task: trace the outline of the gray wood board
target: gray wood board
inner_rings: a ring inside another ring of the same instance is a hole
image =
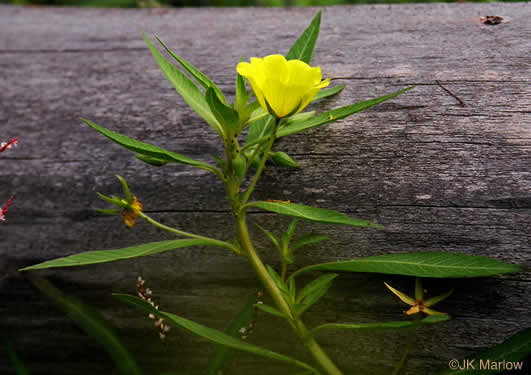
[[[120,186],[113,174],[123,175],[150,215],[167,224],[227,240],[234,235],[221,184],[205,172],[174,165],[155,170],[78,121],[83,116],[123,134],[211,163],[213,154],[222,152],[217,137],[182,101],[161,74],[140,36],[158,34],[169,47],[208,74],[231,99],[234,94],[235,66],[239,58],[285,52],[318,11],[313,8],[279,9],[195,9],[107,10],[64,8],[29,8],[0,6],[0,142],[18,135],[21,145],[0,155],[0,204],[17,192],[6,222],[0,223],[0,326],[34,374],[115,373],[103,350],[34,289],[17,268],[85,250],[118,248],[172,237],[141,222],[127,230],[119,218],[96,215],[90,207],[106,207],[94,193],[120,194]],[[301,163],[301,169],[269,168],[255,193],[258,199],[280,199],[334,209],[385,225],[385,230],[366,230],[299,222],[300,233],[313,230],[330,235],[329,241],[306,248],[295,261],[297,266],[367,255],[420,250],[438,250],[483,255],[530,266],[531,190],[530,152],[531,148],[530,90],[531,10],[528,4],[494,4],[490,3],[328,7],[323,10],[322,29],[313,60],[335,84],[347,84],[342,94],[313,106],[320,111],[416,85],[416,89],[356,116],[279,141],[275,149],[286,151]],[[162,308],[217,328],[223,328],[247,298],[261,287],[245,260],[217,249],[201,247],[176,251],[128,261],[71,269],[34,272],[49,278],[63,290],[97,308],[116,326],[120,337],[149,375],[169,370],[192,374],[203,373],[211,345],[183,331],[171,330],[166,346],[161,344],[149,320],[136,310],[111,299],[110,292],[134,293],[136,276],[142,273]],[[526,273],[495,278],[425,282],[430,295],[455,287],[457,292],[439,308],[454,317],[449,323],[424,329],[407,374],[428,374],[445,367],[451,358],[461,358],[505,340],[520,329],[531,326],[531,277]],[[383,287],[383,280],[402,290],[412,290],[413,279],[375,275],[341,275],[330,294],[308,314],[308,324],[402,320],[405,307]],[[347,374],[390,374],[406,343],[404,333],[356,334],[352,332],[331,332],[320,335],[324,347]],[[284,332],[290,328],[261,313],[250,341],[310,361],[301,345]],[[285,218],[259,212],[251,214],[252,232],[267,263],[277,265],[277,257],[254,223],[276,230],[290,222]],[[288,374],[292,369],[243,354],[231,368],[231,374]],[[501,15],[505,22],[496,26],[481,25],[479,16]],[[12,373],[9,363],[0,355],[0,373]]]

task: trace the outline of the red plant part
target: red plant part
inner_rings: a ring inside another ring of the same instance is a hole
[[[18,143],[18,137],[13,139],[12,139],[7,142],[8,143],[2,142],[0,145],[0,152],[6,151],[5,150],[17,145]]]
[[[14,198],[14,196],[10,197],[7,203],[2,209],[0,213],[0,220],[2,221],[6,221],[5,216],[8,210],[8,209],[12,202]]]

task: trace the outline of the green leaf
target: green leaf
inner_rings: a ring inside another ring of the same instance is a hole
[[[102,209],[94,208],[94,210],[102,214],[109,215],[118,215],[122,212],[120,210],[110,209]]]
[[[206,245],[210,244],[207,240],[187,239],[180,239],[178,240],[172,240],[148,243],[136,246],[119,249],[90,251],[77,254],[66,257],[48,261],[21,269],[20,271],[51,268],[56,267],[65,267],[78,266],[122,260],[145,256],[185,247],[193,246]]]
[[[240,154],[237,154],[232,161],[232,166],[234,173],[234,174],[238,181],[242,181],[245,177],[245,175],[247,168],[247,162],[245,157]]]
[[[498,361],[507,363],[511,362],[523,367],[524,364],[523,359],[531,353],[531,328],[527,328],[519,332],[507,340],[500,344],[483,352],[468,358],[474,361],[475,370],[469,369],[460,370],[447,368],[441,371],[436,373],[436,375],[460,375],[479,374],[483,375],[500,373],[504,370],[503,366],[496,366]],[[516,367],[510,369],[507,367],[507,373],[512,373],[508,370],[515,370],[515,373],[520,373]],[[481,370],[480,367],[483,363],[483,368],[490,368],[490,370],[485,369]],[[463,360],[457,362],[462,364]]]
[[[320,298],[324,296],[326,294],[332,283],[330,281],[329,283],[321,285],[321,287],[313,291],[312,294],[307,295],[305,299],[303,300],[301,304],[301,308],[296,309],[296,313],[300,316],[301,315],[310,307],[320,300]]]
[[[314,101],[331,96],[335,95],[342,91],[346,86],[347,85],[338,85],[340,86],[331,87],[333,88],[322,89],[313,97],[312,101]]]
[[[415,252],[411,253],[388,254],[376,256],[363,257],[347,261],[324,263],[305,267],[296,271],[294,275],[310,271],[351,272],[363,272],[389,274],[404,275],[431,278],[461,278],[489,276],[507,273],[514,273],[526,270],[524,266],[508,263],[487,257],[445,252]]]
[[[450,319],[449,315],[433,315],[417,321],[397,321],[393,322],[371,323],[349,324],[351,323],[334,323],[324,324],[313,329],[310,333],[314,334],[319,331],[327,329],[358,330],[374,330],[397,329],[402,329],[415,327],[423,325],[439,323]]]
[[[127,183],[124,178],[118,175],[115,175],[119,180],[122,186],[124,192],[125,198],[125,200],[129,203],[133,202],[132,201],[132,197]]]
[[[312,21],[308,27],[301,35],[293,45],[286,56],[286,60],[291,60],[295,59],[303,61],[308,64],[310,63],[315,45],[319,34],[321,18],[321,11],[319,11]]]
[[[16,371],[16,375],[30,375],[30,373],[25,367],[23,363],[19,358],[16,353],[14,349],[6,342],[5,345],[8,357]]]
[[[150,165],[154,166],[159,167],[163,166],[169,162],[166,160],[160,159],[145,155],[141,154],[136,154],[135,157],[140,160]]]
[[[282,126],[289,126],[292,124],[299,122],[305,121],[314,117],[316,113],[316,111],[310,111],[308,112],[302,112],[291,116],[284,119],[282,123]]]
[[[237,72],[236,85],[236,109],[239,113],[242,110],[247,103],[249,99],[249,94],[248,96],[246,85],[245,78],[238,73]],[[240,62],[242,62],[244,58],[240,58]]]
[[[219,135],[223,137],[223,131],[220,125],[214,116],[210,111],[205,99],[204,95],[198,87],[182,72],[168,61],[149,40],[147,36],[143,34],[144,39],[161,70],[187,104],[213,128]]]
[[[196,80],[202,86],[206,89],[211,88],[214,90],[219,100],[224,104],[227,104],[224,96],[217,86],[204,74],[198,69],[188,62],[181,57],[177,55],[172,51],[160,40],[158,36],[154,36],[159,42],[173,58],[187,70]]]
[[[287,315],[272,307],[268,305],[262,304],[255,304],[255,307],[271,315],[285,319],[290,319]]]
[[[305,235],[300,238],[291,246],[290,253],[294,252],[298,249],[304,246],[311,244],[320,242],[328,239],[328,236],[324,235],[310,233]]]
[[[148,303],[137,297],[123,294],[114,294],[118,299],[136,306],[148,312],[163,318],[169,323],[175,326],[179,326],[197,335],[206,339],[231,348],[251,353],[307,369],[317,373],[318,371],[309,365],[284,355],[248,343],[244,341],[230,336],[220,331],[204,326],[200,324],[176,315],[157,310]]]
[[[327,274],[319,277],[313,280],[304,287],[299,293],[295,302],[299,303],[305,299],[306,297],[311,295],[326,285],[331,286],[332,281],[339,275],[337,274]],[[290,280],[294,280],[291,277]]]
[[[413,88],[414,87],[408,87],[408,88],[400,90],[396,92],[373,99],[356,103],[335,109],[321,114],[306,121],[294,123],[294,124],[280,128],[277,132],[277,137],[282,137],[333,122],[347,117],[355,113],[362,111],[399,95]]]
[[[206,99],[207,103],[218,122],[221,124],[227,137],[232,136],[237,133],[238,129],[238,124],[239,120],[238,116],[238,112],[222,103],[217,96],[215,92],[212,88],[208,88],[206,92]]]
[[[98,192],[95,193],[103,200],[109,203],[123,208],[127,208],[128,206],[128,204],[121,201],[121,199],[115,196],[108,197]]]
[[[288,248],[296,228],[297,219],[293,219],[285,232],[283,233],[282,238],[283,245],[284,245],[286,249]]]
[[[216,169],[208,164],[194,160],[185,156],[165,150],[165,149],[135,140],[115,132],[109,130],[86,119],[80,119],[95,130],[102,134],[116,143],[131,151],[165,161],[191,165],[211,172]]]
[[[266,141],[271,135],[274,128],[274,118],[268,114],[261,119],[252,123],[249,129],[245,144],[247,146],[248,146],[260,140]]]
[[[294,168],[298,167],[298,165],[289,155],[284,152],[279,151],[277,152],[271,153],[270,156],[274,163],[275,163],[280,166],[282,166]]]
[[[268,265],[266,265],[268,272],[277,286],[280,290],[282,292],[286,294],[287,295],[289,295],[289,291],[285,283],[274,269]]]
[[[280,244],[278,240],[271,232],[257,224],[256,224],[258,228],[262,230],[271,241],[276,246],[279,251],[281,251],[281,249]]]
[[[35,286],[51,299],[57,305],[66,312],[68,316],[90,336],[103,346],[112,359],[122,375],[141,375],[142,373],[140,369],[132,357],[122,345],[107,325],[99,313],[87,307],[70,297],[66,296],[48,282],[44,280],[37,280],[33,282]]]
[[[256,293],[251,297],[241,310],[234,318],[225,329],[224,332],[231,337],[240,337],[240,329],[243,327],[247,327],[249,323],[254,318],[254,306],[256,302]],[[218,375],[223,370],[231,352],[231,348],[220,344],[216,344],[212,354],[209,358],[207,374],[210,375]]]
[[[248,203],[245,207],[255,207],[280,214],[291,216],[313,221],[334,224],[340,224],[353,226],[357,226],[379,228],[383,228],[380,225],[363,220],[352,218],[336,211],[323,209],[292,203],[282,203],[257,201],[259,202]]]

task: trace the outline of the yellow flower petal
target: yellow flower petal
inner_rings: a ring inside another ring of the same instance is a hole
[[[317,67],[311,67],[307,64],[299,60],[287,60],[281,55],[272,55],[262,58],[251,58],[250,63],[242,62],[238,64],[237,69],[238,73],[247,78],[262,108],[279,118],[286,117],[299,112],[306,107],[318,91],[329,84],[329,80],[321,81],[321,69]]]

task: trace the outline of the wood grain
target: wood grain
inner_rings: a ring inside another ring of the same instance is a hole
[[[0,327],[34,374],[113,374],[113,367],[103,350],[34,289],[18,268],[80,251],[123,247],[172,237],[140,222],[130,231],[118,218],[97,216],[90,208],[105,206],[94,193],[119,194],[120,186],[113,174],[123,175],[150,215],[165,223],[228,241],[234,234],[221,183],[205,172],[183,166],[149,167],[78,121],[81,116],[124,134],[209,163],[221,149],[216,135],[182,101],[158,69],[141,38],[141,31],[159,35],[168,46],[210,76],[228,97],[234,97],[235,66],[241,55],[247,57],[286,52],[318,10],[313,8],[269,9],[264,8],[120,10],[0,7],[0,142],[18,135],[21,145],[0,155],[0,202],[17,193],[6,220],[0,224]],[[348,119],[281,140],[276,147],[297,159],[301,169],[268,168],[255,197],[288,200],[340,211],[384,225],[386,230],[367,230],[300,222],[300,230],[328,234],[331,240],[306,248],[295,261],[297,266],[367,255],[420,250],[440,250],[482,255],[531,266],[531,133],[530,100],[531,8],[526,4],[433,4],[324,7],[322,26],[313,61],[334,84],[347,84],[342,94],[313,106],[318,111],[382,95],[410,85],[417,87],[397,98]],[[134,293],[136,276],[142,273],[162,308],[220,329],[260,286],[245,260],[222,250],[199,247],[116,263],[33,273],[47,277],[66,292],[103,311],[147,374],[169,372],[203,375],[211,345],[183,331],[171,330],[166,346],[161,344],[149,320],[136,310],[111,299],[110,292]],[[520,329],[531,326],[531,276],[525,274],[461,281],[425,281],[430,295],[455,287],[457,292],[439,307],[454,317],[449,323],[423,329],[407,374],[426,375],[445,367],[451,358],[461,358],[505,340]],[[310,326],[326,322],[362,322],[403,319],[404,306],[384,288],[383,280],[402,290],[412,290],[413,279],[374,275],[341,275],[324,301],[310,310],[307,319]],[[347,374],[389,374],[403,352],[404,332],[365,333],[327,332],[319,335],[324,347]],[[309,361],[304,349],[284,332],[290,328],[260,313],[250,341]],[[288,374],[292,369],[242,353],[230,374]],[[256,211],[249,220],[276,231],[289,222],[284,218]],[[275,266],[278,257],[254,224],[251,229],[265,261]],[[494,26],[481,25],[479,18],[485,15],[502,15],[504,23]],[[5,359],[0,355],[0,373],[14,373]]]

